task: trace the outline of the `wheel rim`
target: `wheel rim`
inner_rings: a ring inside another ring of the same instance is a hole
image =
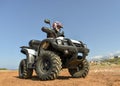
[[[43,73],[46,73],[50,70],[51,66],[51,61],[50,63],[49,59],[45,58],[47,59],[43,59],[43,63],[42,61],[41,66],[42,68],[41,69]]]
[[[81,65],[78,65],[77,69],[76,67],[77,71],[81,71],[79,70],[83,69],[83,64],[79,64]]]

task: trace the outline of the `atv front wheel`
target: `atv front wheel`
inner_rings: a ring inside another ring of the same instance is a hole
[[[61,66],[62,62],[61,64],[61,60],[59,56],[50,51],[42,51],[42,52],[38,58],[36,65],[36,72],[40,80],[51,80],[56,79],[62,67]]]
[[[70,74],[73,76],[71,77],[78,78],[85,78],[87,75],[89,71],[89,64],[87,60],[85,60],[87,59],[83,60],[81,64],[80,64],[74,69],[68,69]]]
[[[19,67],[19,78],[28,79],[26,78],[31,78],[33,73],[33,69],[28,69],[27,66],[27,61],[28,60],[24,59],[22,60],[21,61]]]

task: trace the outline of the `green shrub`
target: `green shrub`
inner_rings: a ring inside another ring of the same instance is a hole
[[[113,59],[108,59],[101,61],[105,63],[109,62],[111,64],[120,64],[120,58],[115,58]]]
[[[7,70],[7,68],[0,68],[0,70]]]

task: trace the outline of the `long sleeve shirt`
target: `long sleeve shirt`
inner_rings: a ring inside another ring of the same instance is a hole
[[[54,29],[50,29],[46,27],[42,27],[42,31],[47,33],[47,38],[51,38],[49,37],[54,38],[62,36],[64,37],[64,34],[56,31]]]

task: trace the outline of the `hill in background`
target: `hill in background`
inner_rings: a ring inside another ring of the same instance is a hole
[[[120,65],[120,58],[118,56],[114,56],[116,57],[103,59],[99,60],[96,60],[90,61],[90,65],[100,65],[104,66],[109,65]]]
[[[120,58],[116,58],[118,57],[111,59],[107,59],[100,61],[103,63],[108,63],[113,64],[120,65]]]

